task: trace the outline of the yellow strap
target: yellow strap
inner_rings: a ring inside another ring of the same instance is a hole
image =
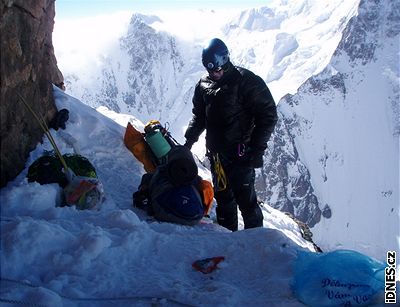
[[[150,120],[145,126],[145,130],[150,127],[156,125],[161,125],[160,121],[156,120]]]
[[[218,155],[217,153],[215,156],[214,154],[214,167],[216,178],[217,187],[217,191],[222,191],[226,189],[227,185],[227,180],[226,175],[223,168]]]

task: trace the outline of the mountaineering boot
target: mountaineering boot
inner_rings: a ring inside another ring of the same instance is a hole
[[[218,224],[232,231],[238,231],[238,219],[237,204],[234,200],[232,192],[228,189],[226,189],[222,191],[215,192],[215,197],[217,201],[217,205],[216,210],[217,220]]]
[[[236,231],[238,230],[238,226],[237,207],[236,202],[232,201],[233,202],[225,203],[218,203],[217,201],[217,206],[215,210],[217,214],[217,220],[218,224],[230,230],[231,231]]]
[[[236,214],[236,219],[232,217],[222,217],[217,215],[217,220],[218,224],[232,231],[237,231],[238,229],[238,221],[237,216]]]
[[[244,228],[246,229],[259,227],[263,227],[263,214],[261,209],[257,203],[257,206],[251,211],[246,212],[242,212],[242,215],[244,223]]]

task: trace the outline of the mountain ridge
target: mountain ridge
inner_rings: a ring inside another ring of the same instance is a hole
[[[282,115],[282,119],[287,125],[291,125],[292,138],[301,160],[310,172],[311,180],[321,206],[329,207],[330,219],[324,219],[312,229],[317,242],[321,243],[323,249],[332,249],[339,246],[357,249],[363,252],[382,257],[384,251],[398,247],[396,236],[399,227],[398,206],[399,195],[396,187],[399,183],[398,173],[399,165],[398,109],[394,108],[399,90],[392,76],[399,77],[394,60],[398,51],[396,44],[400,32],[398,25],[382,21],[400,10],[399,5],[389,1],[379,2],[364,0],[360,2],[359,14],[350,21],[329,65],[319,74],[308,79],[299,89],[297,94],[285,96],[279,103],[278,108]],[[375,232],[372,226],[378,221],[386,225]],[[397,23],[400,19],[399,13]]]

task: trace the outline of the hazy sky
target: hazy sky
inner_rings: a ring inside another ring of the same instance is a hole
[[[128,10],[136,12],[149,13],[161,10],[175,10],[194,8],[220,9],[221,8],[245,8],[262,6],[267,4],[270,0],[222,0],[212,1],[204,0],[200,1],[188,0],[56,0],[56,16],[60,18],[96,16],[94,15],[113,13],[119,11]]]
[[[213,37],[220,37],[222,27],[227,21],[227,17],[233,17],[242,10],[266,6],[273,0],[225,0],[211,1],[205,0],[201,1],[185,0],[100,0],[56,0],[56,15],[53,36],[53,43],[59,66],[63,72],[95,69],[112,48],[117,44],[120,37],[125,35],[133,13],[153,14],[162,18],[162,22],[151,24],[156,31],[166,31],[183,40],[200,44],[204,43]]]

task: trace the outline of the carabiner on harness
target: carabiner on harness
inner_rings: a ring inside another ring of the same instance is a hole
[[[237,147],[237,151],[238,157],[241,157],[245,155],[245,152],[246,148],[245,144],[241,143],[239,143]]]

